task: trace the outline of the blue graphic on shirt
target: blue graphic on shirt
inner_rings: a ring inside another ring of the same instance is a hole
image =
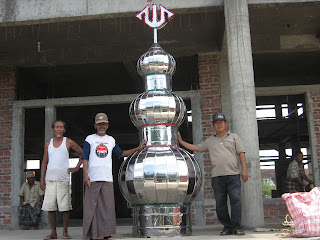
[[[96,153],[97,157],[101,158],[105,158],[108,154],[108,149],[105,145],[101,144],[97,146],[96,149]]]

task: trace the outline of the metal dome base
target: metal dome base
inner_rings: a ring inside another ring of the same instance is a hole
[[[155,205],[140,205],[132,206],[132,217],[133,221],[132,230],[132,237],[167,237],[188,236],[192,235],[191,212],[191,204],[157,204]]]

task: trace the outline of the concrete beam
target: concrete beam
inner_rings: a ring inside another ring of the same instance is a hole
[[[286,36],[280,36],[280,48],[283,50],[295,50],[299,51],[304,50],[319,50],[320,48],[320,41],[318,37],[314,35],[290,35]]]
[[[13,108],[25,107],[26,108],[36,108],[50,106],[60,107],[63,106],[73,106],[80,105],[84,106],[88,105],[119,104],[132,102],[139,94],[126,94],[124,95],[108,95],[104,96],[76,97],[67,98],[45,99],[29,100],[15,101],[13,104]],[[199,96],[200,92],[197,90],[193,90],[189,91],[175,91],[174,93],[184,99],[190,99]]]
[[[320,1],[320,0],[312,0],[314,1],[306,0],[247,0],[248,4],[266,4],[283,3],[296,3],[311,2],[315,2]]]
[[[316,84],[314,85],[302,85],[288,86],[268,87],[259,87],[255,88],[256,96],[272,96],[287,95],[291,95],[304,94],[308,92],[316,90],[320,90],[320,84]]]
[[[95,18],[98,16],[109,16],[113,17],[116,15],[141,11],[147,4],[146,0],[132,0],[128,1],[124,0],[55,0],[44,0],[40,1],[36,0],[0,0],[0,23],[27,22],[45,22],[51,20],[62,21],[68,18],[81,19],[86,19]],[[223,0],[184,0],[183,2],[178,0],[162,0],[161,4],[167,8],[173,10],[182,10],[196,8],[202,8],[219,6],[223,6]],[[248,0],[248,4],[264,4],[287,3],[311,2],[307,0]],[[314,0],[313,2],[320,1],[320,0]]]
[[[0,0],[0,7],[1,11],[0,18],[0,23],[11,22],[36,21],[41,20],[55,19],[59,20],[67,18],[87,18],[93,18],[99,15],[115,15],[133,12],[139,12],[147,5],[147,1],[143,0],[116,0],[118,1],[110,0],[54,0],[56,1],[48,0],[43,0],[40,2],[37,0]],[[175,0],[162,0],[161,4],[170,9],[199,8],[204,7],[221,6],[223,1],[221,0],[200,0],[196,1],[192,0],[186,0],[181,3],[181,1]]]

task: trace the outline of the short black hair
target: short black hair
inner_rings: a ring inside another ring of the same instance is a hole
[[[300,154],[304,155],[303,154],[300,150],[299,150],[295,152],[293,156],[296,157]]]
[[[55,125],[56,122],[62,122],[64,124],[64,128],[67,129],[67,125],[64,121],[60,120],[58,120],[54,121],[51,125],[52,130],[53,129]]]

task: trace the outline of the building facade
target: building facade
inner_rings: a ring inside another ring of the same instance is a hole
[[[158,32],[158,41],[164,50],[177,59],[177,69],[173,79],[173,91],[186,100],[189,116],[181,127],[181,133],[188,142],[199,143],[213,133],[211,118],[216,111],[224,112],[228,120],[229,129],[241,136],[245,147],[249,174],[249,181],[243,185],[243,224],[247,227],[257,227],[269,223],[282,222],[287,212],[284,201],[280,198],[283,186],[283,178],[288,162],[285,150],[306,148],[309,169],[316,186],[319,186],[320,144],[320,69],[318,65],[320,58],[320,1],[287,0],[222,0],[178,1],[160,0],[155,2],[163,5],[175,13],[174,19]],[[145,0],[124,1],[96,0],[41,1],[31,0],[0,0],[0,152],[0,228],[17,228],[18,191],[23,181],[27,160],[42,160],[44,142],[52,137],[51,124],[55,119],[62,119],[69,125],[67,135],[81,145],[86,135],[93,132],[93,116],[98,112],[106,112],[110,118],[110,132],[124,149],[138,143],[137,130],[132,126],[128,114],[128,105],[143,89],[141,79],[135,69],[136,60],[152,45],[152,31],[133,16],[148,4]],[[199,195],[193,203],[193,220],[196,225],[218,224],[211,181],[211,162],[208,154],[195,154],[203,170],[204,182]],[[274,162],[277,190],[271,199],[262,199],[261,175],[259,150],[272,149],[280,153]],[[276,113],[272,119],[258,120],[256,114],[257,106],[269,106]],[[118,209],[127,209],[117,211],[117,217],[130,217],[130,209],[124,208],[126,204],[119,194]],[[74,175],[73,188],[81,188],[81,175]],[[81,190],[73,192],[73,198],[81,199]],[[113,174],[117,177],[117,162]],[[298,108],[303,108],[303,114],[299,113]],[[284,114],[284,109],[288,109],[288,114]]]

